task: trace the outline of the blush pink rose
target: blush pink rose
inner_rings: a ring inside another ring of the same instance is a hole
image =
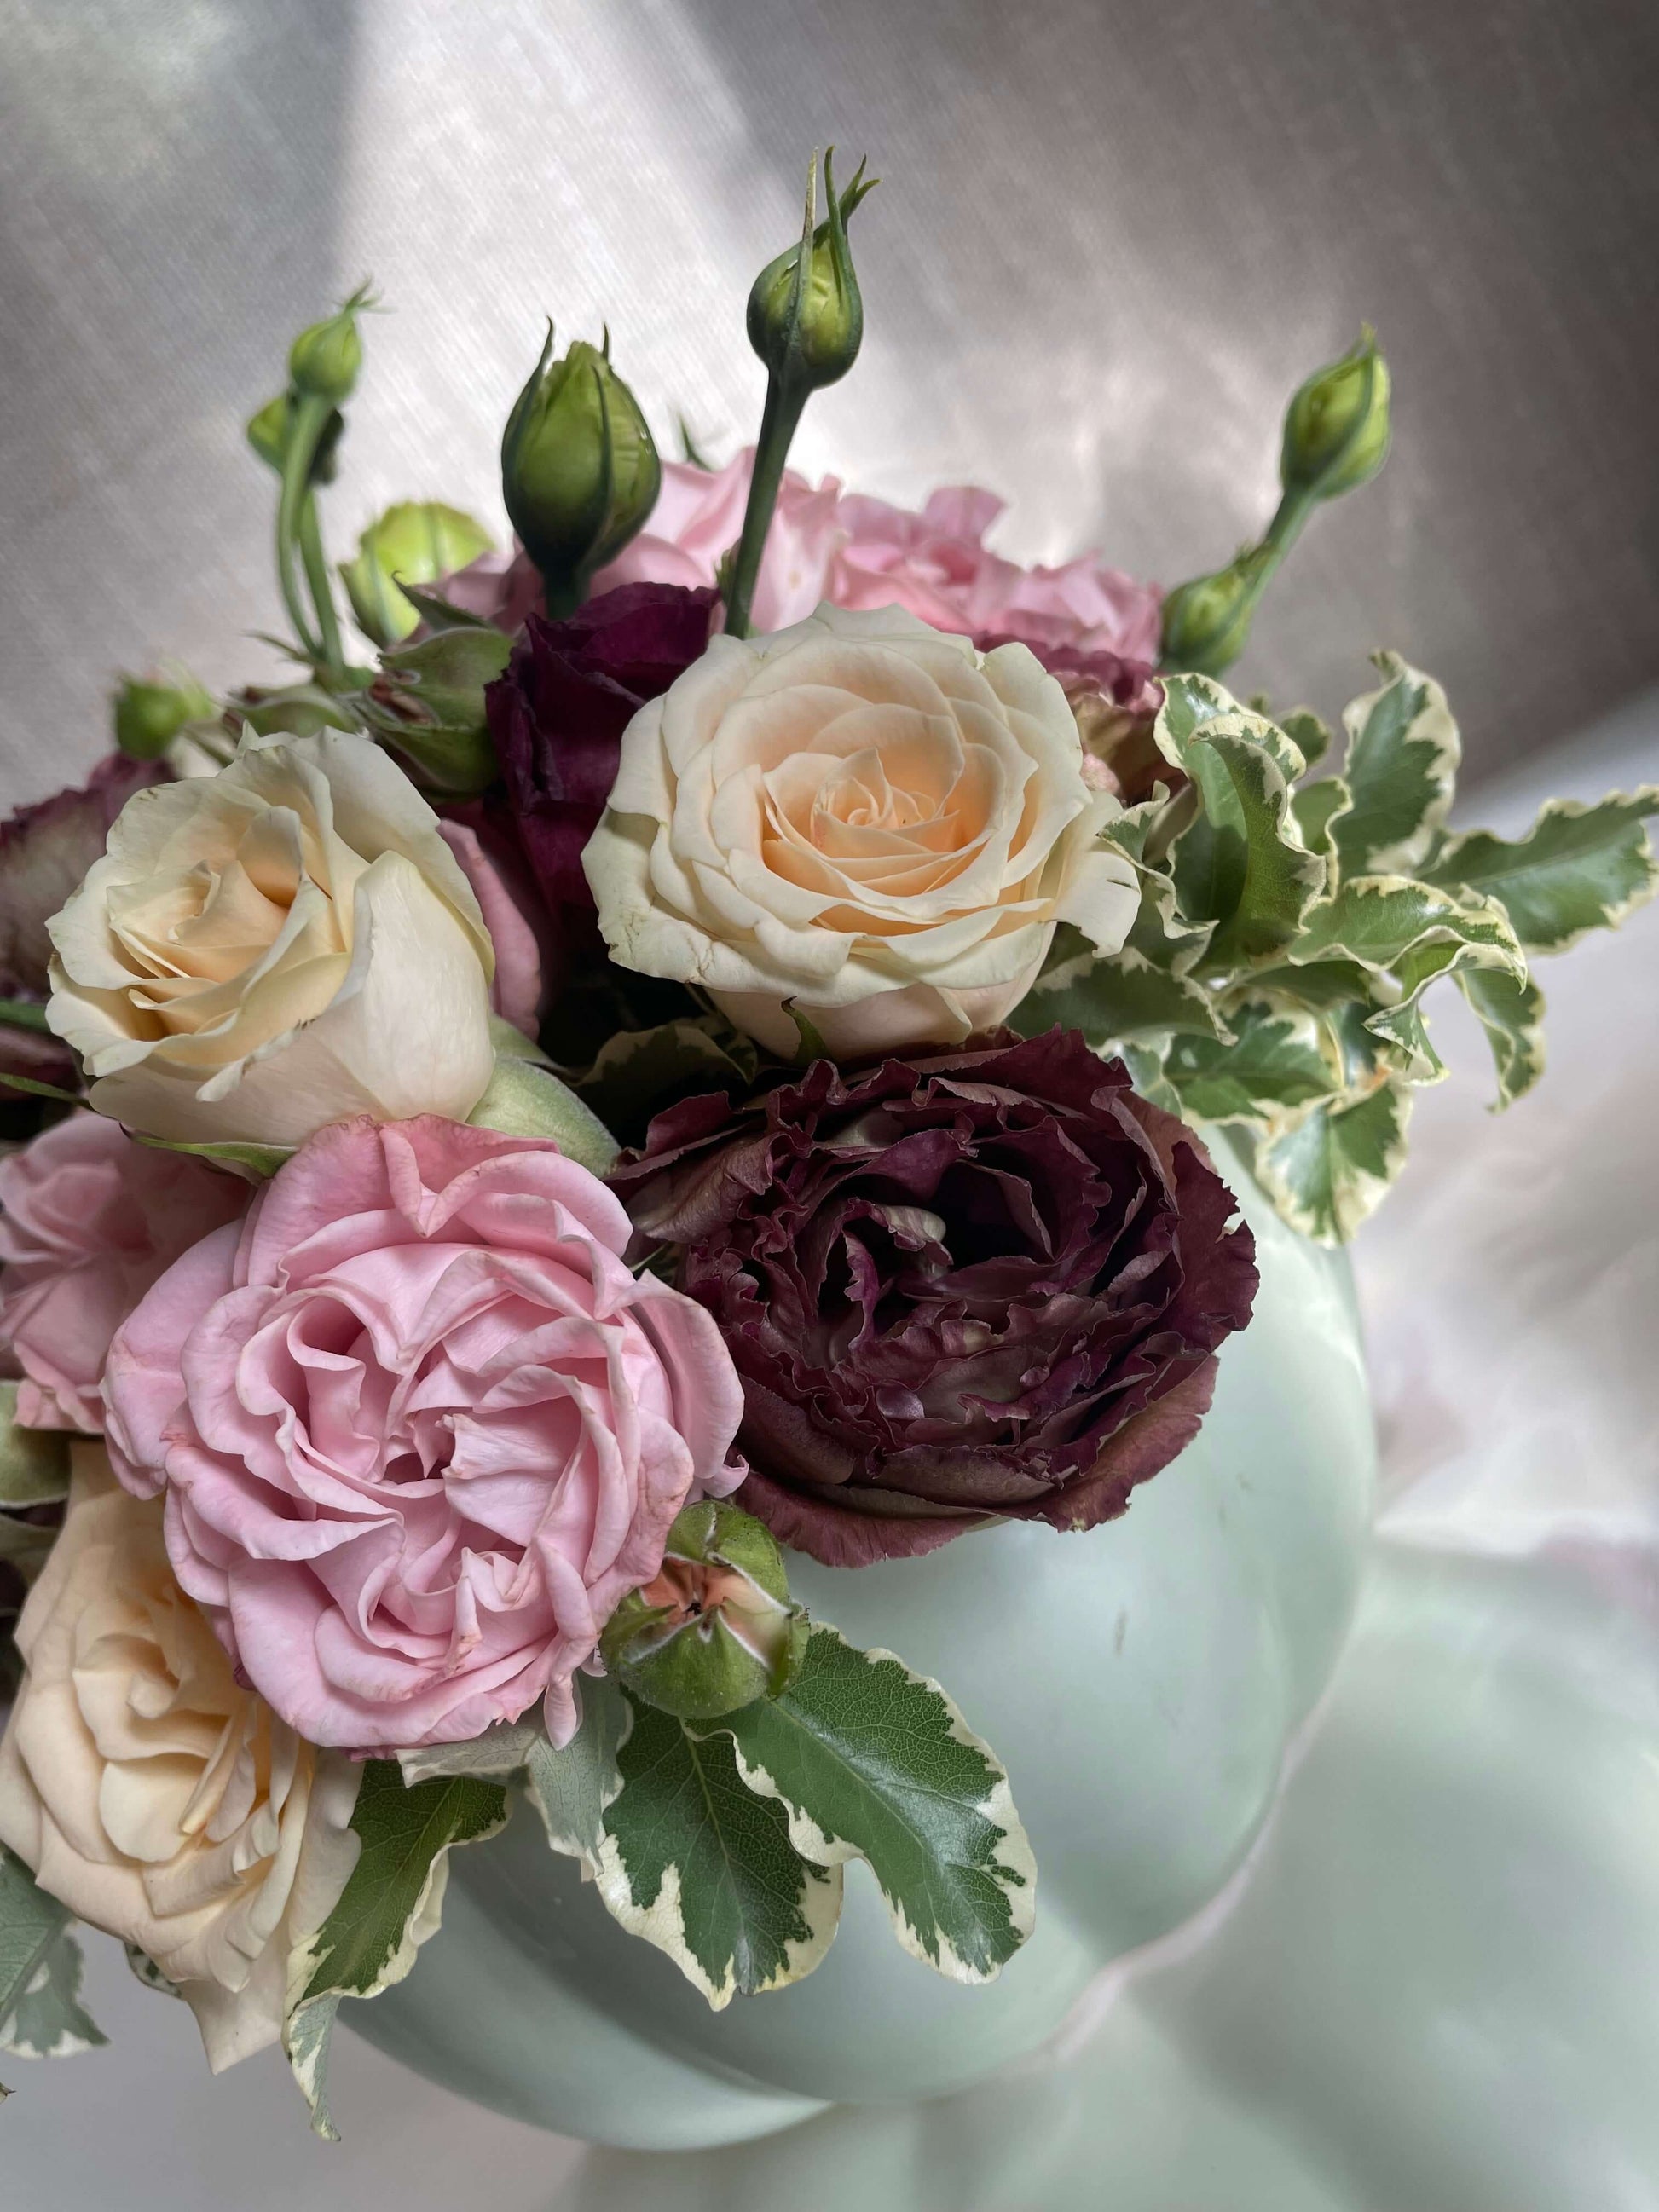
[[[106,1423],[100,1387],[112,1336],[156,1279],[190,1245],[240,1213],[248,1196],[246,1185],[187,1156],[140,1146],[116,1123],[97,1114],[78,1110],[0,1162],[0,1338],[21,1370],[16,1416],[25,1426],[101,1433]]]
[[[769,633],[808,617],[821,601],[866,611],[894,604],[948,633],[1024,642],[1051,666],[1050,654],[1110,653],[1150,669],[1158,657],[1160,594],[1090,555],[1054,568],[1023,568],[986,549],[982,538],[1004,509],[994,495],[969,486],[934,491],[919,514],[863,495],[845,495],[833,477],[816,488],[786,471],[754,602],[753,629]],[[662,494],[646,528],[593,581],[595,593],[635,580],[710,585],[720,558],[739,535],[753,458],[751,448],[715,472],[682,464],[664,464]]]
[[[491,1010],[532,1040],[537,1036],[540,1017],[548,995],[544,939],[551,933],[551,920],[518,854],[496,832],[483,805],[476,802],[453,809],[439,822],[439,832],[463,871],[476,898],[495,950],[495,970],[490,987]]]
[[[567,1741],[578,1720],[573,1680],[621,1597],[659,1571],[672,1520],[689,1499],[729,1492],[744,1471],[727,1461],[744,1396],[718,1328],[705,1311],[651,1274],[635,1279],[623,1260],[630,1224],[617,1199],[551,1144],[427,1117],[388,1125],[357,1119],[319,1131],[258,1195],[244,1224],[209,1237],[155,1285],[111,1347],[108,1382],[111,1460],[124,1484],[142,1496],[165,1485],[167,1547],[180,1584],[203,1607],[245,1676],[302,1738],[321,1746],[371,1751],[465,1740],[543,1700],[553,1740]]]

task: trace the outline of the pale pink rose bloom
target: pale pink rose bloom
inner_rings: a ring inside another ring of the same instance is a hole
[[[186,1156],[140,1146],[107,1117],[79,1110],[0,1162],[0,1338],[21,1370],[16,1416],[25,1426],[101,1433],[105,1424],[100,1385],[112,1337],[146,1291],[185,1250],[241,1212],[248,1195],[246,1184]]]
[[[536,1037],[545,994],[542,949],[526,909],[530,900],[537,896],[520,868],[515,870],[505,853],[486,845],[478,826],[451,817],[440,820],[439,832],[458,861],[477,899],[494,947],[495,964],[490,990],[491,1010],[532,1040]]]
[[[1158,657],[1159,593],[1089,555],[1055,568],[1024,568],[986,549],[982,538],[1004,509],[996,495],[969,486],[935,490],[919,514],[863,495],[845,495],[833,477],[815,489],[793,471],[785,471],[754,603],[752,629],[771,633],[809,617],[822,600],[857,611],[896,605],[948,633],[1025,641],[1045,659],[1062,647],[1079,653],[1109,652],[1150,665]],[[750,448],[718,471],[665,463],[661,495],[646,529],[592,582],[595,594],[629,581],[713,584],[720,561],[740,532],[753,455]]]
[[[118,1476],[140,1495],[166,1485],[167,1548],[181,1586],[201,1604],[246,1677],[306,1741],[368,1751],[466,1740],[542,1699],[553,1740],[567,1741],[579,1718],[573,1681],[621,1597],[659,1571],[672,1520],[688,1500],[730,1491],[744,1471],[727,1459],[743,1407],[742,1389],[715,1324],[702,1306],[624,1263],[630,1223],[611,1192],[550,1144],[427,1117],[383,1126],[362,1118],[319,1131],[258,1194],[244,1225],[208,1237],[155,1285],[111,1347],[108,1443]]]

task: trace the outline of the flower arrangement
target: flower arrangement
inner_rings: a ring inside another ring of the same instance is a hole
[[[142,1980],[191,2004],[215,2069],[280,2040],[325,2132],[327,2045],[338,2007],[404,1978],[440,1922],[450,1852],[492,1836],[521,1798],[623,1928],[667,1954],[714,2006],[799,1980],[834,1938],[847,1861],[867,1863],[905,1950],[963,1983],[993,1978],[1032,1930],[1037,1869],[1001,1763],[939,1683],[808,1614],[791,1593],[790,1554],[852,1571],[1040,1522],[1066,1543],[1120,1516],[1199,1431],[1226,1341],[1249,1324],[1258,1269],[1231,1175],[1318,1243],[1349,1237],[1401,1169],[1413,1091],[1443,1073],[1424,1018],[1430,985],[1454,982],[1491,1037],[1502,1105],[1542,1072],[1537,956],[1616,921],[1659,881],[1644,832],[1659,792],[1548,807],[1518,841],[1449,828],[1459,738],[1440,688],[1392,653],[1332,732],[1222,688],[1267,581],[1318,505],[1374,477],[1389,444],[1389,378],[1370,332],[1290,402],[1277,514],[1233,562],[1161,598],[1093,557],[1023,570],[984,545],[998,502],[958,488],[912,514],[787,469],[802,409],[856,359],[864,316],[847,232],[871,180],[837,190],[825,157],[826,210],[755,282],[747,331],[769,379],[758,445],[723,468],[664,460],[607,348],[544,346],[502,438],[511,556],[450,506],[395,507],[331,569],[319,514],[361,368],[363,292],[301,336],[248,440],[276,478],[275,555],[299,679],[216,700],[181,672],[123,684],[113,753],[92,778],[0,828],[0,1600],[15,1621],[13,1711],[0,1747],[0,2046],[45,2056],[100,2040],[81,2002],[76,1919],[118,1936]]]

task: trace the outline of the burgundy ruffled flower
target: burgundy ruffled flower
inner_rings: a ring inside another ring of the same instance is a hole
[[[832,1565],[923,1553],[992,1516],[1041,1519],[1060,1529],[1085,1528],[1124,1511],[1132,1488],[1164,1467],[1193,1437],[1211,1401],[1218,1345],[1249,1320],[1257,1284],[1253,1237],[1199,1142],[1178,1121],[1136,1096],[1121,1064],[1101,1062],[1077,1033],[1057,1030],[1025,1042],[1001,1034],[973,1048],[841,1072],[828,1061],[733,1112],[724,1096],[689,1099],[656,1118],[642,1153],[627,1155],[611,1176],[644,1240],[683,1246],[678,1284],[715,1314],[745,1388],[742,1444],[751,1467],[738,1500],[792,1545]]]
[[[532,613],[502,676],[485,689],[487,717],[524,850],[550,903],[591,910],[593,903],[580,864],[581,851],[597,824],[617,775],[622,733],[640,706],[662,694],[706,649],[717,593],[712,589],[641,583],[622,586],[588,602],[572,617],[555,623]]]

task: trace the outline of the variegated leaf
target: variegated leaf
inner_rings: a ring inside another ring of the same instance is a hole
[[[326,2069],[333,2023],[343,1997],[369,1998],[406,1977],[420,1948],[439,1929],[451,1848],[495,1834],[507,1817],[507,1795],[500,1784],[469,1777],[437,1777],[407,1786],[394,1761],[366,1761],[350,1826],[361,1841],[357,1862],[335,1907],[319,1930],[294,1953],[289,1961],[284,2045],[296,2079],[312,2109],[313,2130],[328,2139],[337,2139],[327,2102]]]
[[[1530,952],[1562,952],[1594,928],[1615,927],[1634,908],[1652,896],[1659,876],[1644,823],[1659,811],[1659,787],[1649,786],[1629,796],[1613,795],[1592,806],[1569,800],[1549,801],[1523,838],[1511,842],[1482,830],[1443,839],[1423,872],[1426,881],[1496,900],[1504,908],[1520,944]]]
[[[1024,1036],[1037,1035],[1056,1025],[1079,1031],[1097,1052],[1133,1039],[1163,1038],[1184,1031],[1214,1038],[1219,1036],[1212,994],[1127,946],[1119,955],[1098,956],[1079,931],[1067,929],[1078,943],[1070,958],[1046,970],[1011,1018],[1011,1024]]]
[[[1337,775],[1297,788],[1291,802],[1305,845],[1328,862],[1327,890],[1334,890],[1338,878],[1338,856],[1334,823],[1350,808],[1352,801],[1345,781]]]
[[[1267,753],[1290,784],[1305,773],[1308,763],[1301,750],[1281,726],[1235,699],[1212,678],[1188,674],[1162,678],[1164,697],[1154,729],[1159,749],[1173,763],[1192,774],[1191,750],[1195,740],[1210,737],[1218,726],[1226,729]]]
[[[1263,1123],[1273,1115],[1334,1093],[1338,1084],[1321,1042],[1321,1024],[1314,1014],[1260,1000],[1247,1000],[1229,1006],[1230,1038],[1176,1036],[1164,1056],[1164,1074],[1179,1097],[1185,1118],[1196,1121]]]
[[[1332,732],[1321,718],[1306,707],[1291,709],[1280,719],[1280,726],[1302,755],[1309,771],[1317,766],[1328,755],[1332,741]]]
[[[1033,1926],[1036,1862],[1012,1802],[1006,1772],[937,1685],[912,1673],[890,1652],[858,1650],[822,1623],[811,1632],[799,1674],[787,1691],[708,1725],[734,1741],[739,1768],[749,1788],[787,1810],[789,1841],[808,1863],[836,1870],[855,1856],[870,1864],[903,1948],[951,1978],[969,1983],[990,1980],[1024,1941]]]
[[[1458,985],[1484,1027],[1493,1054],[1498,1086],[1498,1108],[1506,1106],[1530,1089],[1545,1070],[1545,1052],[1542,1028],[1544,998],[1535,983],[1486,969],[1474,969],[1458,975]]]
[[[1187,749],[1188,769],[1201,794],[1204,812],[1176,842],[1173,873],[1179,910],[1189,921],[1212,921],[1216,926],[1201,966],[1208,972],[1224,974],[1240,965],[1270,958],[1294,946],[1310,906],[1324,885],[1325,863],[1304,848],[1290,805],[1291,781],[1272,755],[1240,731],[1235,718],[1208,725]]]
[[[1264,1189],[1288,1224],[1320,1243],[1334,1244],[1346,1241],[1379,1202],[1403,1164],[1412,1093],[1407,1082],[1389,1078],[1357,1101],[1320,1102],[1269,1136],[1256,1148],[1256,1174]]]
[[[1343,713],[1349,743],[1343,772],[1352,805],[1332,824],[1342,875],[1408,872],[1426,853],[1450,805],[1462,745],[1441,686],[1389,652],[1374,656],[1384,679],[1379,689],[1354,701]]]
[[[1334,895],[1309,908],[1303,930],[1286,954],[1289,962],[1299,965],[1338,959],[1352,960],[1370,969],[1399,971],[1401,962],[1429,943],[1449,943],[1468,947],[1472,957],[1486,956],[1486,963],[1522,977],[1526,974],[1526,961],[1502,908],[1494,902],[1468,898],[1400,875],[1361,875],[1341,882]]]
[[[0,2048],[32,2057],[65,2055],[105,2039],[79,2005],[80,1955],[70,1930],[72,1916],[60,1901],[38,1885],[27,1865],[5,1846],[0,1844]]]
[[[820,1962],[835,1933],[842,1899],[841,1871],[803,1858],[792,1842],[784,1806],[751,1790],[739,1771],[732,1739],[724,1733],[696,1737],[675,1717],[632,1700],[634,1725],[620,1755],[623,1789],[606,1810],[596,1880],[603,1903],[623,1928],[662,1949],[718,2010],[735,1996],[778,1988],[805,1977]]]

